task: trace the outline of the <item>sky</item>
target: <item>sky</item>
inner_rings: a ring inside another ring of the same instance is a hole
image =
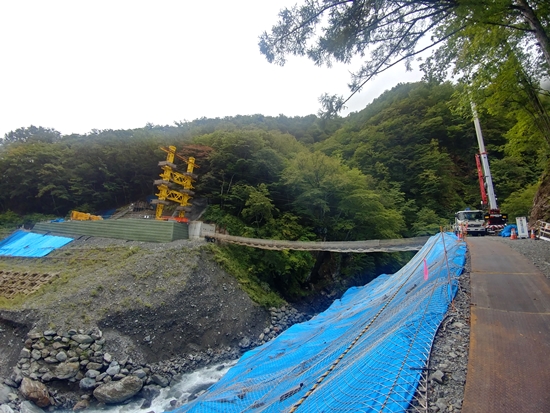
[[[252,114],[298,116],[315,115],[320,108],[318,100],[323,93],[347,95],[351,67],[337,64],[331,68],[321,68],[305,57],[293,58],[283,67],[268,63],[258,49],[258,37],[276,24],[279,10],[295,5],[296,0],[213,0],[207,1],[173,0],[144,1],[140,0],[27,0],[9,1],[0,1],[0,137],[13,130],[33,125],[53,128],[64,134],[85,134],[95,129],[128,129],[144,127],[148,122],[157,125],[170,125],[203,117],[210,118]],[[422,77],[418,71],[406,72],[404,66],[399,66],[373,80],[360,93],[351,99],[342,115],[362,109],[383,92],[402,82],[418,81]]]

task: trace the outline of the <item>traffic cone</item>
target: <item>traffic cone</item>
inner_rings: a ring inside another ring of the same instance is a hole
[[[532,229],[530,234],[530,238],[532,239],[536,239],[535,233],[534,229]]]
[[[518,238],[517,237],[516,232],[514,228],[511,229],[511,234],[510,239],[514,240]]]

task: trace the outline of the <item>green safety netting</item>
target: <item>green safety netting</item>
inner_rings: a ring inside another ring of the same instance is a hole
[[[396,274],[382,275],[365,286],[350,289],[327,310],[307,322],[295,325],[273,340],[243,355],[237,364],[216,384],[194,401],[177,409],[178,413],[191,412],[404,412],[425,405],[415,395],[420,380],[425,377],[428,359],[435,334],[456,292],[459,277],[464,267],[466,249],[465,244],[449,233],[442,233],[430,238],[423,248]]]

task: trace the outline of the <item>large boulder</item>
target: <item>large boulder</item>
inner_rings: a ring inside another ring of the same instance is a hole
[[[26,377],[22,381],[19,389],[24,398],[31,401],[39,407],[48,407],[51,403],[49,396],[49,392],[44,384],[38,381],[32,380]]]
[[[93,395],[99,401],[108,404],[120,403],[136,395],[141,389],[143,385],[142,380],[135,376],[128,376],[118,381],[114,381],[101,385],[94,390]]]

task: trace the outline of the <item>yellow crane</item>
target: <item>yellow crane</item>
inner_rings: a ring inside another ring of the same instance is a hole
[[[191,204],[189,201],[194,194],[192,183],[196,180],[197,176],[193,173],[194,169],[199,167],[195,164],[195,157],[186,158],[177,154],[175,146],[161,147],[159,148],[168,154],[165,161],[160,161],[158,165],[162,168],[162,172],[160,175],[161,179],[153,181],[157,187],[159,192],[155,194],[159,197],[151,202],[156,205],[156,219],[162,219],[163,210],[165,205],[170,205],[170,201],[177,203],[176,211],[178,212],[178,218],[183,219],[186,212],[190,210]],[[187,163],[187,172],[177,172],[177,167],[174,162],[175,156]]]

